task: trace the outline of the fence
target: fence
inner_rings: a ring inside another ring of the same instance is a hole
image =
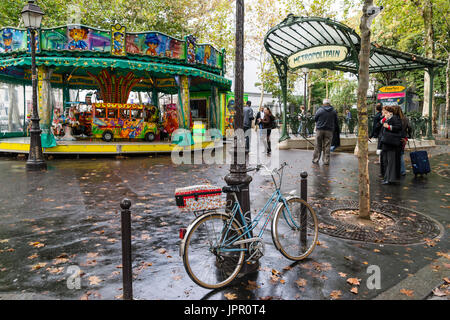
[[[296,136],[296,135],[301,134],[305,136],[309,134],[313,134],[315,130],[315,125],[314,116],[310,115],[300,116],[300,120],[298,114],[289,114],[287,117],[287,125],[289,133]],[[429,126],[428,118],[424,117],[418,112],[407,114],[413,134],[412,133],[412,138],[420,140],[427,136],[428,124]],[[353,134],[357,135],[358,131],[358,117],[352,117],[348,122],[344,116],[338,116],[338,120],[341,131],[341,134]],[[373,125],[374,115],[369,115],[368,124],[369,136],[372,131]]]

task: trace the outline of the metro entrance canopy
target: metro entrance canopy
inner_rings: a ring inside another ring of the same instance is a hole
[[[283,132],[280,141],[290,138],[286,129],[287,91],[287,70],[294,70],[304,67],[315,69],[325,68],[358,74],[359,64],[360,37],[354,30],[343,24],[327,18],[313,17],[298,17],[291,14],[278,25],[269,30],[265,37],[264,44],[267,51],[271,54],[277,69],[283,94],[284,110]],[[369,72],[373,73],[419,69],[425,69],[430,75],[430,91],[432,95],[433,68],[445,66],[445,62],[395,50],[372,43]],[[431,123],[431,109],[429,118]]]

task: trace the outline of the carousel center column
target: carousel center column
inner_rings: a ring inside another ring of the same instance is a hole
[[[192,135],[190,132],[191,113],[190,108],[190,101],[189,80],[188,76],[176,76],[176,80],[179,88],[178,93],[178,98],[177,115],[178,119],[179,129],[184,129],[184,132],[182,136],[179,135],[175,138],[179,141],[178,145],[183,146],[188,146],[192,145]]]
[[[56,141],[51,129],[53,110],[53,99],[51,83],[50,82],[53,70],[48,68],[44,66],[38,66],[38,106],[40,122],[40,127],[42,131],[41,136],[41,142],[43,148],[49,148],[57,146]]]

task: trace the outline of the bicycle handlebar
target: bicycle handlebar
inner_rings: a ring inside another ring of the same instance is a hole
[[[283,162],[285,163],[281,164],[280,168],[276,169],[270,170],[265,165],[259,164],[255,167],[249,168],[245,171],[248,172],[255,171],[259,171],[260,169],[264,169],[269,172],[279,171],[284,168],[284,167],[288,165],[287,162]]]

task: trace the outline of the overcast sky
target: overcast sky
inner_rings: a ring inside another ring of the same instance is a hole
[[[257,62],[252,60],[246,60],[244,67],[244,92],[259,92],[260,90],[254,84],[260,80],[258,80],[257,71],[258,71]],[[343,0],[335,0],[334,4],[336,12],[340,12],[339,8],[343,8],[342,7]],[[297,86],[296,90],[295,90],[297,94],[303,94],[303,84],[299,83]],[[285,17],[280,17],[280,23],[284,18]],[[336,19],[339,21],[339,18]]]

